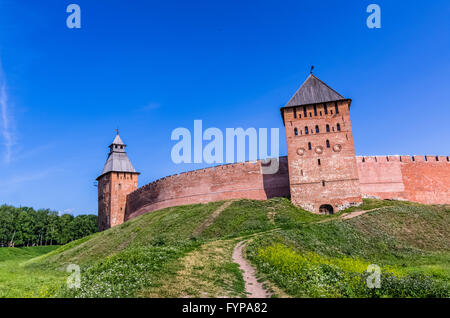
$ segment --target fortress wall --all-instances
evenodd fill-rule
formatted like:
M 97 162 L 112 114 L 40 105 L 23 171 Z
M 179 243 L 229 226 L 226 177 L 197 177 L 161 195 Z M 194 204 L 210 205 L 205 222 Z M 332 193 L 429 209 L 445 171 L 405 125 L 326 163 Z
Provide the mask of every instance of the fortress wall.
M 403 181 L 404 179 L 406 197 L 408 200 L 413 201 L 430 204 L 450 204 L 450 161 L 447 161 L 446 157 L 427 156 L 425 160 L 419 160 L 425 157 L 422 157 L 418 160 L 402 165 Z
M 368 196 L 373 196 L 385 199 L 400 199 L 428 204 L 450 204 L 450 162 L 448 157 L 440 156 L 372 156 L 368 157 L 357 157 L 358 172 L 360 180 L 361 194 Z
M 261 161 L 232 164 L 197 170 L 170 176 L 157 180 L 138 189 L 127 196 L 127 202 L 125 220 L 129 219 L 148 212 L 172 206 L 242 198 L 263 200 L 274 197 L 290 197 L 290 192 L 287 157 L 280 157 L 280 167 L 278 173 L 271 175 L 261 174 Z M 413 201 L 428 204 L 450 204 L 450 158 L 442 156 L 367 156 L 356 158 L 361 191 L 364 196 L 374 196 L 383 199 L 396 199 Z
M 287 157 L 281 157 L 278 174 L 261 174 L 261 161 L 231 164 L 192 171 L 170 176 L 157 180 L 138 189 L 128 195 L 125 220 L 129 219 L 148 212 L 172 206 L 207 202 L 230 199 L 238 199 L 242 198 L 264 200 L 268 198 L 281 196 L 286 197 L 290 196 Z

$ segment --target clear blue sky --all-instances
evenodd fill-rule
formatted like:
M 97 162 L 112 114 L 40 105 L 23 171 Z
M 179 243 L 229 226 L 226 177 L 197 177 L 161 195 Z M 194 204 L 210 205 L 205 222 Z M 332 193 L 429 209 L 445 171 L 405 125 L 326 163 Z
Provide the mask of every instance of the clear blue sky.
M 353 99 L 351 116 L 357 155 L 411 154 L 450 155 L 450 62 L 450 1 L 378 1 L 185 1 L 41 0 L 0 0 L 0 50 L 2 102 L 0 125 L 0 203 L 47 208 L 74 213 L 97 213 L 97 189 L 92 185 L 106 161 L 107 147 L 114 137 L 114 128 L 119 127 L 131 161 L 141 173 L 140 185 L 177 172 L 196 169 L 202 165 L 175 165 L 169 157 L 174 142 L 170 140 L 171 131 L 177 127 L 193 128 L 193 119 L 202 119 L 205 127 L 280 128 L 281 154 L 286 154 L 283 128 L 279 110 L 308 76 L 310 64 L 315 65 L 315 74 L 344 96 Z M 66 5 L 78 3 L 82 11 L 82 29 L 66 28 Z M 366 8 L 372 2 L 381 6 L 382 29 L 368 29 Z

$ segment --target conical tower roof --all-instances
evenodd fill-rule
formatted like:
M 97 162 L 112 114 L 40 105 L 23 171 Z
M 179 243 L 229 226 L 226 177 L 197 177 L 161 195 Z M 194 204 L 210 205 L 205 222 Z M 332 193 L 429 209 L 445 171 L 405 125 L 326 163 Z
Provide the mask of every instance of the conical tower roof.
M 121 172 L 138 173 L 133 166 L 125 151 L 126 144 L 125 146 L 118 133 L 114 139 L 112 143 L 109 147 L 110 147 L 110 151 L 102 172 L 98 179 L 105 174 L 111 172 Z
M 316 104 L 320 103 L 344 100 L 346 99 L 314 75 L 311 73 L 305 81 L 286 105 L 285 107 L 290 107 L 295 106 Z

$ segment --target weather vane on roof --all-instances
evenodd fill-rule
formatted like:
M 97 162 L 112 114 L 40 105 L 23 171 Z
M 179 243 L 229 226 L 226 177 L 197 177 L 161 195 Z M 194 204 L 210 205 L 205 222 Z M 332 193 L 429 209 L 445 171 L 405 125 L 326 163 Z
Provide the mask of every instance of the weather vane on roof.
M 117 127 L 115 130 L 117 134 L 118 136 L 119 134 L 119 129 Z
M 314 66 L 312 65 L 310 70 L 310 74 L 314 74 L 313 73 Z

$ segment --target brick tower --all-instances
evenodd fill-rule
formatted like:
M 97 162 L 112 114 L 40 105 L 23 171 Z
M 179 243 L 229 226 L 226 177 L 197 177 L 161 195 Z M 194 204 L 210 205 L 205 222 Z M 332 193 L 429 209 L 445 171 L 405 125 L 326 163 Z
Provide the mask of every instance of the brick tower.
M 98 216 L 99 230 L 101 231 L 123 223 L 124 219 L 126 204 L 126 199 L 128 194 L 137 189 L 138 179 L 139 172 L 136 172 L 125 151 L 126 146 L 122 141 L 118 133 L 109 148 L 110 150 L 108 157 L 101 174 L 96 180 L 98 181 Z
M 310 75 L 286 105 L 280 109 L 286 131 L 291 201 L 296 205 L 315 213 L 333 213 L 352 205 L 357 205 L 362 202 L 349 112 L 351 100 L 343 97 L 311 73 Z

